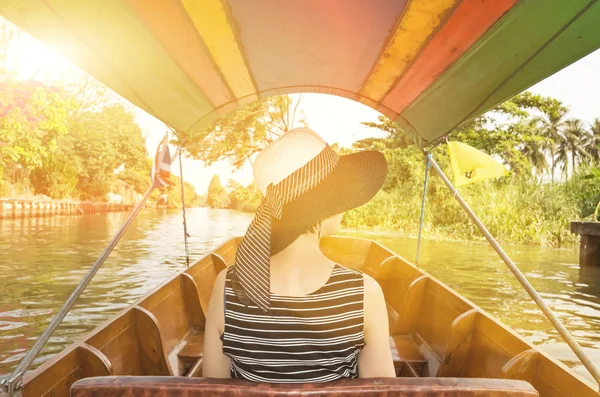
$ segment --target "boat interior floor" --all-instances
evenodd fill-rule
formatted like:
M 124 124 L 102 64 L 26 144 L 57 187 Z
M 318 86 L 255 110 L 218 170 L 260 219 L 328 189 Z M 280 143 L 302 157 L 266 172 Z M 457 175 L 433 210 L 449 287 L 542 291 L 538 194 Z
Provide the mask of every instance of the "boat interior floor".
M 257 384 L 245 381 L 203 378 L 165 377 L 106 377 L 82 379 L 71 387 L 71 397 L 143 397 L 147 396 L 160 397 L 206 397 L 210 396 L 221 397 L 289 397 L 293 396 L 344 397 L 361 397 L 365 396 L 380 397 L 473 397 L 530 397 L 539 396 L 537 391 L 527 382 L 517 380 L 460 378 L 380 378 L 345 380 L 321 384 Z

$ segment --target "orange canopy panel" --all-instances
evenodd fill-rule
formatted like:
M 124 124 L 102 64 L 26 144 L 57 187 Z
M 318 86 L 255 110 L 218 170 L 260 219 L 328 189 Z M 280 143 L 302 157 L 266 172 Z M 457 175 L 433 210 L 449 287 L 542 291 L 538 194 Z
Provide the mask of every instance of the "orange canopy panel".
M 66 57 L 129 100 L 179 131 L 198 130 L 217 117 L 241 105 L 270 95 L 303 92 L 317 92 L 344 96 L 371 106 L 396 121 L 424 145 L 433 142 L 459 125 L 597 49 L 600 45 L 600 0 L 93 0 L 0 0 L 0 12 L 7 18 L 41 40 L 60 49 Z

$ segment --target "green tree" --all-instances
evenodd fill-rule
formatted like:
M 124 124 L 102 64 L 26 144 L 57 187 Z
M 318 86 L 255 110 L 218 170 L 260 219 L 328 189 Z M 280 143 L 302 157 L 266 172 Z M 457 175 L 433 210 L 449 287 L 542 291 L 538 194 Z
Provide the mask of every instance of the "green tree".
M 218 175 L 214 175 L 209 184 L 206 199 L 206 204 L 212 208 L 222 208 L 226 202 L 228 197 L 226 192 L 220 182 Z
M 239 168 L 256 153 L 260 151 L 291 129 L 305 124 L 298 110 L 302 97 L 294 99 L 287 95 L 270 97 L 260 101 L 254 102 L 220 118 L 198 133 L 179 133 L 175 144 L 184 148 L 192 157 L 202 160 L 207 166 L 219 161 L 226 160 L 235 168 Z
M 235 209 L 247 212 L 255 212 L 262 199 L 262 195 L 253 182 L 245 187 L 238 182 L 231 179 L 228 184 L 230 188 L 228 208 Z
M 159 201 L 159 197 L 166 194 L 166 205 L 170 208 L 182 208 L 181 191 L 181 179 L 175 175 L 171 175 L 170 179 L 174 184 L 165 188 L 155 190 L 149 199 L 155 203 Z M 194 186 L 190 183 L 184 181 L 184 195 L 186 208 L 199 206 L 203 204 L 203 197 L 197 194 Z
M 556 152 L 557 156 L 557 162 L 562 165 L 562 170 L 566 180 L 568 176 L 569 161 L 571 166 L 571 176 L 575 173 L 578 160 L 590 157 L 586 150 L 586 144 L 588 133 L 582 121 L 577 119 L 570 119 L 566 121 L 563 131 L 563 135 L 561 143 L 559 144 Z
M 377 122 L 362 122 L 362 124 L 368 127 L 375 128 L 384 131 L 387 135 L 383 138 L 367 138 L 356 142 L 352 145 L 355 149 L 374 150 L 406 148 L 413 144 L 409 136 L 392 120 L 382 115 L 380 115 Z
M 135 122 L 132 114 L 128 112 L 120 105 L 114 105 L 103 109 L 99 112 L 86 112 L 79 114 L 71 120 L 69 127 L 69 133 L 63 141 L 66 149 L 73 156 L 79 167 L 79 179 L 77 187 L 82 199 L 104 199 L 116 177 L 115 171 L 121 167 L 147 176 L 149 171 L 145 144 L 140 128 Z
M 16 182 L 12 176 L 17 175 L 28 177 L 32 170 L 43 165 L 44 161 L 55 153 L 58 147 L 58 141 L 67 133 L 68 113 L 72 103 L 61 90 L 55 87 L 50 87 L 34 81 L 21 82 L 9 79 L 0 83 L 0 181 L 7 180 L 12 183 Z M 4 188 L 0 185 L 0 191 Z
M 590 159 L 596 164 L 600 163 L 600 118 L 595 118 L 590 127 L 589 132 L 588 140 L 585 144 L 586 146 L 586 150 L 589 155 Z
M 534 120 L 538 125 L 539 131 L 541 135 L 548 139 L 544 149 L 548 151 L 550 158 L 550 168 L 551 178 L 554 182 L 555 171 L 557 163 L 557 150 L 563 139 L 562 131 L 566 125 L 566 121 L 565 119 L 568 109 L 561 104 L 551 108 L 541 116 L 536 117 Z

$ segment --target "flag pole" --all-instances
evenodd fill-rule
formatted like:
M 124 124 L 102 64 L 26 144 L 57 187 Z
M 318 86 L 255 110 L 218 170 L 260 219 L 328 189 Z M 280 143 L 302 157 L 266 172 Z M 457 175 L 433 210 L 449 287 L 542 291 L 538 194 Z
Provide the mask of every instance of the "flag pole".
M 34 360 L 44 347 L 49 339 L 60 324 L 99 269 L 104 263 L 134 219 L 138 214 L 156 187 L 154 182 L 147 191 L 140 202 L 135 206 L 125 222 L 109 243 L 100 256 L 86 274 L 55 316 L 42 334 L 36 341 L 33 346 L 24 357 L 18 366 L 8 378 L 2 381 L 2 389 L 12 397 L 20 397 L 23 384 L 22 380 L 23 376 Z
M 182 207 L 182 211 L 184 234 L 184 240 L 186 259 L 186 265 L 188 269 L 190 265 L 190 259 L 188 239 L 189 236 L 187 228 L 186 208 L 185 199 L 184 182 L 183 175 L 182 156 L 181 151 L 178 151 L 179 166 L 180 174 L 181 195 Z
M 490 244 L 498 254 L 538 306 L 586 368 L 600 385 L 600 371 L 595 366 L 578 343 L 527 279 L 509 257 L 500 245 L 487 229 L 465 201 L 432 157 L 428 152 L 427 157 L 436 173 L 439 175 L 461 206 L 483 234 Z
M 426 158 L 427 159 L 426 166 L 424 182 L 422 204 L 419 225 L 417 245 L 416 252 L 415 264 L 419 267 L 420 265 L 419 261 L 420 257 L 420 251 L 422 232 L 424 221 L 424 215 L 426 199 L 428 181 L 430 166 L 430 160 L 429 153 L 427 153 Z

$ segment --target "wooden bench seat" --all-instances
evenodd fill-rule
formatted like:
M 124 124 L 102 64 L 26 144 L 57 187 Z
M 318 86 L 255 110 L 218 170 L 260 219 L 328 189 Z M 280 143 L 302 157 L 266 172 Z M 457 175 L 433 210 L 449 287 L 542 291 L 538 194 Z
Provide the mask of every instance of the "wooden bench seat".
M 178 358 L 186 365 L 192 365 L 196 363 L 202 356 L 203 352 L 204 340 L 204 333 L 199 333 L 197 334 L 189 335 L 185 341 L 185 345 L 177 353 Z
M 410 335 L 390 336 L 390 347 L 397 377 L 419 377 L 424 376 L 427 365 L 427 361 L 420 352 L 417 346 Z
M 176 377 L 107 377 L 80 380 L 71 387 L 71 397 L 205 397 L 237 397 L 241 396 L 254 397 L 308 397 L 312 396 L 329 397 L 357 397 L 362 396 L 385 397 L 535 397 L 540 395 L 528 382 L 517 380 L 453 378 L 383 378 L 342 380 L 328 383 L 296 384 L 259 384 L 233 379 L 187 378 Z

